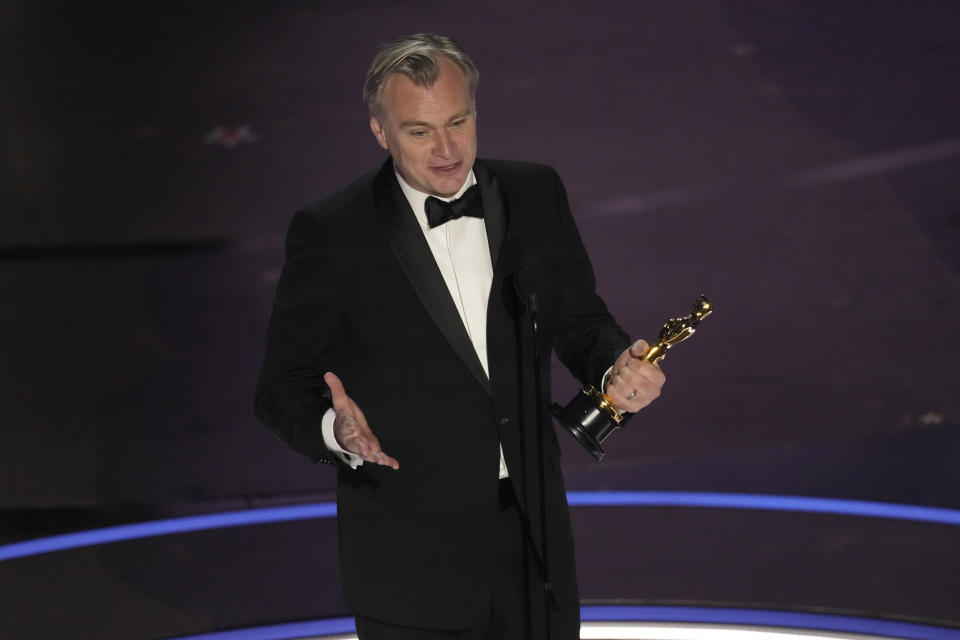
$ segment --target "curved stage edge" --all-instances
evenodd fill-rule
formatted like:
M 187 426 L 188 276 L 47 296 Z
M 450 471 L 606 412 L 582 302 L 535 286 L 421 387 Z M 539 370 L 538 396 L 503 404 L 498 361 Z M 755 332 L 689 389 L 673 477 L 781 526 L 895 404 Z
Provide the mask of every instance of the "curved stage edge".
M 581 608 L 581 639 L 589 640 L 827 640 L 955 640 L 960 639 L 960 630 L 912 623 L 889 621 L 860 617 L 764 610 L 695 607 L 585 606 Z M 168 640 L 356 640 L 353 618 L 345 617 L 238 629 L 172 638 Z
M 960 510 L 904 504 L 815 497 L 779 495 L 667 491 L 571 491 L 567 494 L 570 507 L 662 506 L 692 508 L 738 509 L 806 513 L 901 520 L 960 526 Z M 136 539 L 214 529 L 336 517 L 336 505 L 333 501 L 291 506 L 261 508 L 172 518 L 82 531 L 0 545 L 0 561 L 76 548 Z

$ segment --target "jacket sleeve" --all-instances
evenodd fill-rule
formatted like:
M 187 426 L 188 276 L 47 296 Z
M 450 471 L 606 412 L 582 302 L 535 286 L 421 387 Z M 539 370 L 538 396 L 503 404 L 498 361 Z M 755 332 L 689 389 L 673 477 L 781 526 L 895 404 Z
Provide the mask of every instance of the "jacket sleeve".
M 339 458 L 328 450 L 323 441 L 321 423 L 324 413 L 332 407 L 323 378 L 337 336 L 339 293 L 323 247 L 323 238 L 315 215 L 301 210 L 293 218 L 286 237 L 286 258 L 278 284 L 267 333 L 266 351 L 255 394 L 255 413 L 263 424 L 292 448 L 316 462 L 342 464 Z
M 558 175 L 553 171 L 554 193 L 558 203 L 560 239 L 560 248 L 564 255 L 564 264 L 560 296 L 560 312 L 557 323 L 554 347 L 557 356 L 581 383 L 599 386 L 604 373 L 630 344 L 630 338 L 617 323 L 608 310 L 605 303 L 595 290 L 595 278 L 592 266 L 570 210 L 565 189 Z

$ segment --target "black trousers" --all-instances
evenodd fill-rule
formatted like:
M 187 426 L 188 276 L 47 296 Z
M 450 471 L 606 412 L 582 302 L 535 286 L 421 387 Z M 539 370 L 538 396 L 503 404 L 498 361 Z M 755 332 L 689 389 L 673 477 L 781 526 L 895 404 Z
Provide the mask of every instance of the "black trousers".
M 476 622 L 467 629 L 451 630 L 424 629 L 400 626 L 374 620 L 361 615 L 356 616 L 356 626 L 360 640 L 541 640 L 546 637 L 542 594 L 535 562 L 531 564 L 532 548 L 525 552 L 526 539 L 524 535 L 522 518 L 508 481 L 501 481 L 500 512 L 498 516 L 497 547 L 497 580 L 490 602 Z M 579 638 L 579 609 L 571 610 L 551 608 L 552 640 L 575 640 Z M 528 616 L 528 602 L 532 613 Z M 533 589 L 526 589 L 529 583 Z

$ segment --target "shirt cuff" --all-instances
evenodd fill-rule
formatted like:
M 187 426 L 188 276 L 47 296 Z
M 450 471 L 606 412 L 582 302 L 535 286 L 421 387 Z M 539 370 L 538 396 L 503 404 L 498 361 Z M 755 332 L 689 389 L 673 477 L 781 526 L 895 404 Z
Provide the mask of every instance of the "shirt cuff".
M 331 408 L 324 413 L 321 423 L 321 428 L 323 440 L 326 447 L 352 469 L 355 469 L 363 464 L 363 458 L 342 448 L 336 440 L 334 433 L 334 421 L 336 416 L 335 411 Z
M 613 365 L 607 369 L 602 378 L 600 388 L 602 393 L 606 393 L 606 387 L 610 379 L 613 369 Z

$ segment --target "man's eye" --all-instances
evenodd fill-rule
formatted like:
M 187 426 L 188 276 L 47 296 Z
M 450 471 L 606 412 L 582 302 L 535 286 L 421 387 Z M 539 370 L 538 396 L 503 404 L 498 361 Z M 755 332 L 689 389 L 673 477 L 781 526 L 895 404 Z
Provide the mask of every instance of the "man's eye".
M 420 138 L 425 137 L 427 132 L 424 130 L 413 130 L 412 129 L 411 134 L 413 137 Z
M 451 123 L 451 126 L 455 127 L 459 127 L 463 125 L 465 123 L 465 119 L 460 119 Z

